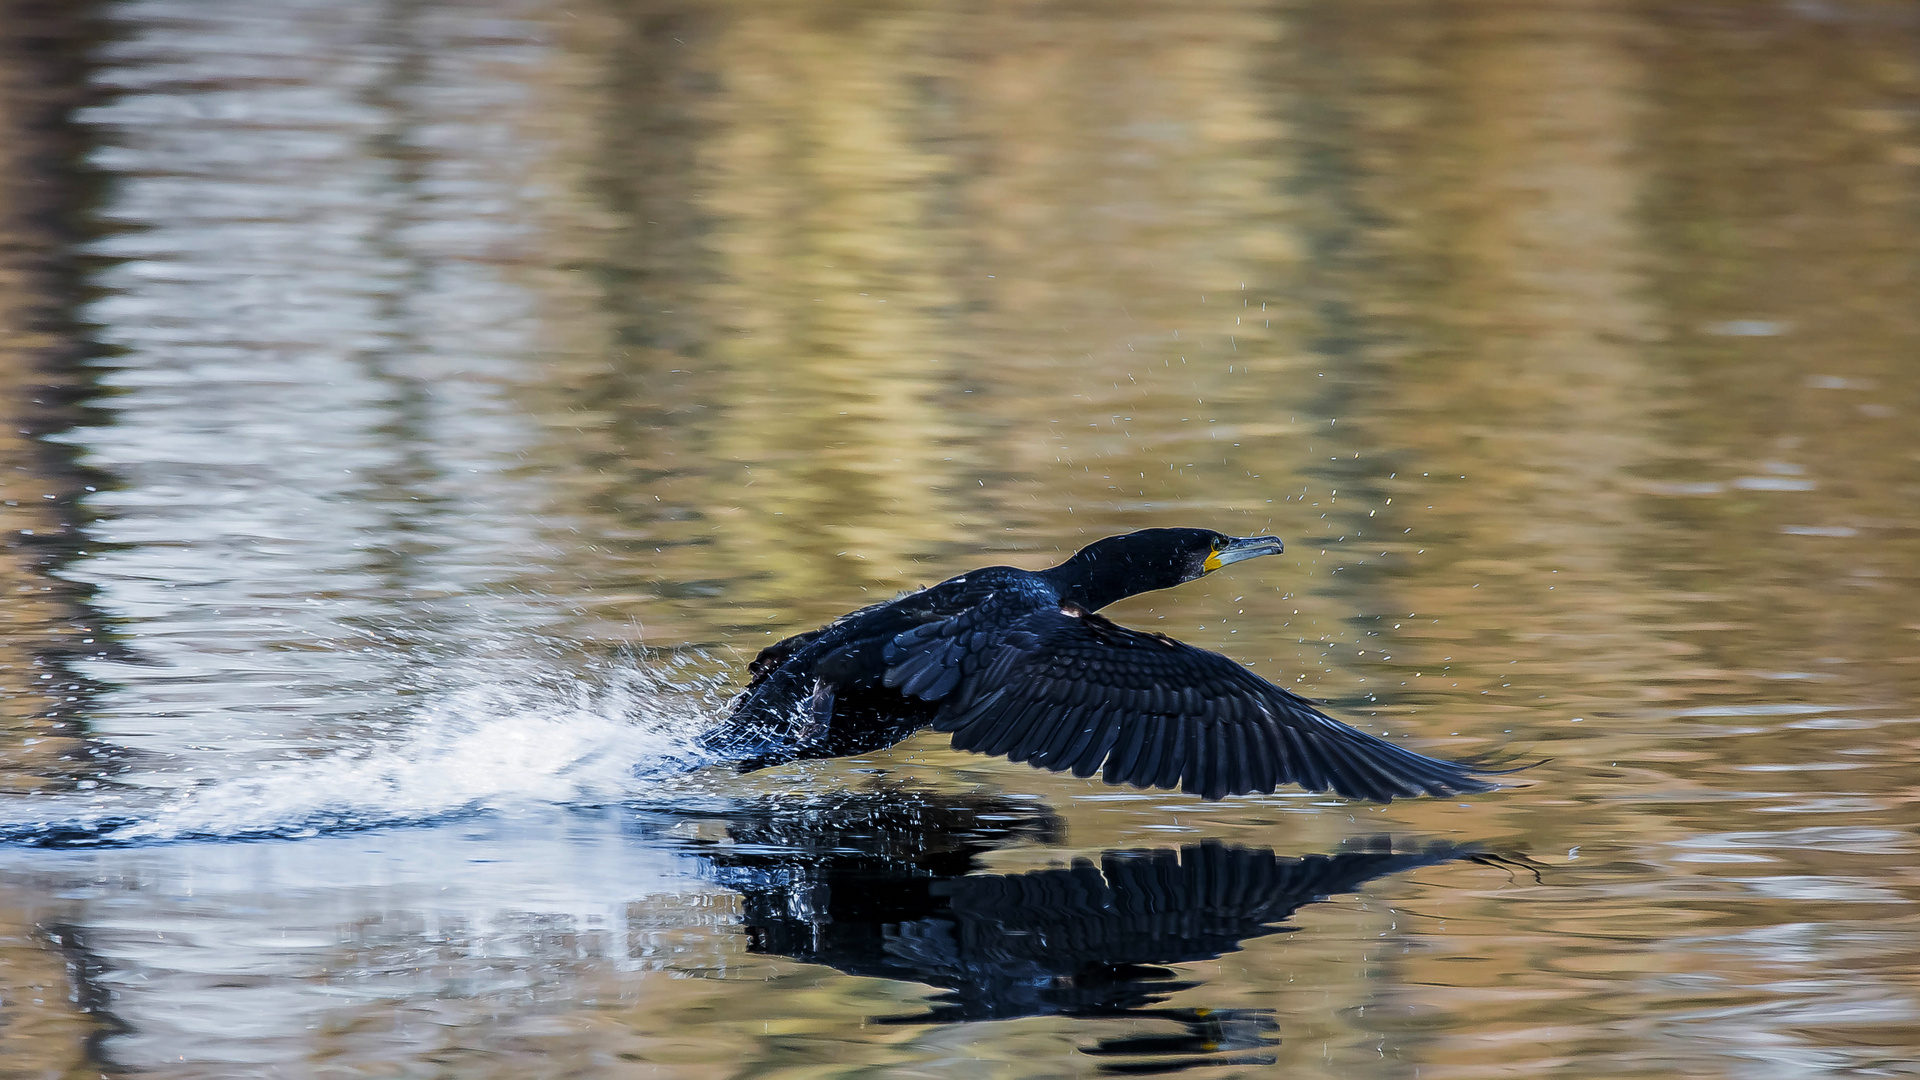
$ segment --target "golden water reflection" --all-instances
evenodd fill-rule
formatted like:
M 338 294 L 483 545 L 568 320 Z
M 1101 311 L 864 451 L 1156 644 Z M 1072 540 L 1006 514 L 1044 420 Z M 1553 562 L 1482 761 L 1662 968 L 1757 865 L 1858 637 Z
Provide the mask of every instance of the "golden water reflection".
M 1900 5 L 1070 4 L 316 3 L 258 15 L 151 0 L 112 9 L 115 45 L 88 46 L 109 100 L 64 128 L 117 183 L 99 196 L 88 331 L 47 329 L 30 313 L 73 300 L 9 262 L 0 368 L 10 387 L 92 379 L 106 417 L 56 443 L 5 435 L 10 530 L 50 528 L 44 493 L 88 506 L 111 550 L 50 569 L 33 543 L 7 542 L 6 674 L 53 665 L 87 690 L 100 777 L 167 749 L 145 786 L 210 784 L 241 760 L 297 760 L 378 722 L 400 728 L 437 658 L 490 648 L 573 666 L 637 641 L 711 672 L 854 606 L 994 560 L 1037 567 L 1108 531 L 1177 523 L 1286 536 L 1289 554 L 1116 608 L 1116 616 L 1222 651 L 1368 725 L 1437 749 L 1550 759 L 1473 802 L 1361 807 L 1292 794 L 1206 806 L 953 753 L 929 736 L 872 758 L 646 792 L 663 801 L 909 789 L 936 806 L 998 791 L 1046 804 L 1054 824 L 978 850 L 978 875 L 1051 874 L 1075 858 L 1215 840 L 1297 857 L 1379 833 L 1479 844 L 1529 857 L 1541 876 L 1438 865 L 1296 916 L 1298 930 L 1180 961 L 1172 1005 L 1278 1016 L 1277 1064 L 1303 1076 L 1872 1075 L 1920 1055 L 1913 904 L 1920 611 L 1920 313 L 1913 307 L 1920 33 Z M 31 858 L 0 908 L 13 1003 L 72 969 L 120 994 L 35 1013 L 31 1068 L 60 1070 L 77 1054 L 175 1076 L 431 1069 L 520 1076 L 609 1067 L 708 1076 L 937 1070 L 959 1057 L 998 1077 L 1094 1072 L 1093 1036 L 1038 1015 L 969 1024 L 869 1024 L 927 1007 L 919 980 L 831 974 L 803 949 L 756 948 L 750 929 L 784 919 L 824 934 L 801 874 L 731 885 L 712 874 L 744 820 L 723 808 L 705 824 L 623 825 L 617 815 L 256 845 L 193 845 Z M 43 694 L 9 703 L 8 784 L 23 791 L 92 773 Z M 140 663 L 85 667 L 60 642 L 98 611 Z M 49 212 L 7 187 L 11 260 Z M 91 370 L 46 359 L 86 334 L 118 351 Z M 0 87 L 0 122 L 33 107 L 49 76 Z M 119 483 L 79 497 L 63 445 Z M 148 69 L 221 51 L 226 68 L 168 80 Z M 233 1038 L 181 1019 L 175 1001 L 233 1021 Z M 7 430 L 78 422 L 40 407 Z M 41 166 L 9 138 L 15 177 Z M 775 862 L 816 858 L 762 837 Z
M 1915 458 L 1899 434 L 1916 388 L 1899 262 L 1913 239 L 1912 63 L 1872 35 L 1887 9 L 1846 9 L 1854 24 L 1803 33 L 1792 15 L 1688 15 L 1598 4 L 1563 7 L 1360 5 L 1138 13 L 1124 23 L 1051 6 L 961 17 L 919 9 L 742 13 L 688 45 L 686 116 L 709 134 L 685 189 L 709 228 L 708 286 L 685 299 L 713 316 L 701 347 L 671 353 L 702 407 L 661 426 L 699 435 L 724 461 L 696 474 L 700 516 L 675 529 L 681 579 L 752 580 L 721 592 L 738 621 L 710 639 L 712 596 L 686 630 L 656 621 L 649 633 L 742 646 L 812 624 L 864 599 L 962 571 L 992 553 L 1037 566 L 1082 535 L 1206 519 L 1294 537 L 1295 566 L 1131 603 L 1126 613 L 1302 678 L 1303 685 L 1400 728 L 1553 755 L 1527 794 L 1473 809 L 1412 807 L 1393 815 L 1421 829 L 1487 828 L 1630 878 L 1656 865 L 1711 911 L 1671 912 L 1607 888 L 1565 894 L 1606 947 L 1543 962 L 1567 928 L 1557 901 L 1470 967 L 1433 980 L 1459 990 L 1405 1007 L 1531 1023 L 1535 1001 L 1586 1000 L 1555 969 L 1689 973 L 1700 953 L 1655 959 L 1685 933 L 1774 927 L 1793 897 L 1910 904 L 1914 881 L 1815 839 L 1754 857 L 1700 838 L 1727 815 L 1832 814 L 1902 849 L 1916 634 L 1896 605 L 1913 599 Z M 1100 789 L 946 754 L 931 739 L 892 759 L 1074 798 Z M 1096 801 L 1065 812 L 1083 843 L 1118 841 L 1139 825 L 1130 805 Z M 1468 1037 L 1433 1051 L 1473 1076 L 1508 1059 Z M 842 101 L 858 147 L 843 151 L 811 112 Z M 741 40 L 805 41 L 775 64 Z M 1882 1002 L 1857 1008 L 1868 1028 L 1912 1011 Z M 687 478 L 633 479 L 667 503 Z M 1694 988 L 1709 999 L 1748 982 L 1731 972 Z M 1548 1060 L 1610 1053 L 1601 1034 Z M 649 291 L 608 289 L 607 306 L 648 304 Z M 1749 859 L 1789 864 L 1751 879 Z M 723 313 L 766 305 L 751 324 Z

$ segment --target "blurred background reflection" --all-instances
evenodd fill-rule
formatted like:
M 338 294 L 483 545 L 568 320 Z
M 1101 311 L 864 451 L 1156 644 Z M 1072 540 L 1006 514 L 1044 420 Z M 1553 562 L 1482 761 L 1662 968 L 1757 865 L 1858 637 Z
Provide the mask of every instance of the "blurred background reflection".
M 748 4 L 638 0 L 0 0 L 0 979 L 0 1075 L 818 1075 L 868 1070 L 1017 1077 L 1176 1067 L 1350 1077 L 1899 1075 L 1920 1053 L 1914 758 L 1920 753 L 1920 305 L 1920 14 L 1900 2 L 1245 2 Z M 660 775 L 760 646 L 861 604 L 992 561 L 1036 568 L 1109 531 L 1174 523 L 1286 537 L 1288 555 L 1117 608 L 1116 617 L 1222 651 L 1372 729 L 1455 755 L 1508 748 L 1549 761 L 1494 796 L 1377 808 L 1294 794 L 1208 805 L 956 754 L 926 736 L 874 757 L 754 774 Z M 1195 896 L 1241 887 L 1146 949 L 1084 955 L 1114 978 L 1082 1001 L 1070 912 L 1116 909 L 1149 867 Z M 1376 835 L 1402 858 L 1292 885 Z M 1006 939 L 987 954 L 913 951 L 981 926 Z M 1451 858 L 1472 849 L 1523 857 L 1539 875 Z

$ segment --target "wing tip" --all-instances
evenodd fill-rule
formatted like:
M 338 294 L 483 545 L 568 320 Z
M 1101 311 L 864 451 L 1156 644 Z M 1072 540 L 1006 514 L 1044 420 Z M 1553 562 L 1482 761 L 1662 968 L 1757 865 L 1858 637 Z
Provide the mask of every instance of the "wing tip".
M 1445 798 L 1493 792 L 1508 787 L 1495 778 L 1535 767 L 1547 759 L 1517 767 L 1495 768 L 1480 761 L 1443 759 L 1424 755 L 1340 724 L 1340 729 L 1361 737 L 1355 740 L 1334 740 L 1321 744 L 1287 762 L 1292 768 L 1276 769 L 1272 778 L 1264 775 L 1249 789 L 1235 778 L 1233 762 L 1208 762 L 1201 776 L 1188 768 L 1170 784 L 1135 783 L 1135 787 L 1173 787 L 1211 802 L 1237 794 L 1269 794 L 1289 783 L 1312 793 L 1330 793 L 1353 800 L 1386 804 L 1398 799 L 1426 797 Z

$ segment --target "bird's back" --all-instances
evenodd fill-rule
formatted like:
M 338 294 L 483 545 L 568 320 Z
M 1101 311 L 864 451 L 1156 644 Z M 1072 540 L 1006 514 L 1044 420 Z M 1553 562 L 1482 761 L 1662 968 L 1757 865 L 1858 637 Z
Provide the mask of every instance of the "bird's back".
M 700 737 L 705 748 L 739 758 L 742 769 L 760 768 L 789 761 L 870 752 L 890 746 L 933 721 L 935 703 L 905 696 L 884 685 L 887 646 L 906 631 L 968 613 L 997 596 L 1018 595 L 1040 602 L 1058 598 L 1038 575 L 1012 567 L 996 566 L 973 571 L 935 585 L 848 613 L 826 626 L 789 637 L 764 648 L 749 666 L 750 684 L 731 704 L 725 721 Z

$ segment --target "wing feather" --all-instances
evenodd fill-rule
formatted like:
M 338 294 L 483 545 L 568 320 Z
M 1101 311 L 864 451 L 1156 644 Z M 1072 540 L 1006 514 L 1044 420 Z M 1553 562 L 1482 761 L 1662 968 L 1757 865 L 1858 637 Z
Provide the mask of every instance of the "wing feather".
M 1132 745 L 1126 771 L 1119 781 L 1138 788 L 1150 788 L 1159 768 L 1159 759 L 1164 747 L 1163 729 L 1166 717 L 1151 714 L 1143 720 L 1132 721 L 1127 738 Z
M 1295 725 L 1288 724 L 1275 717 L 1275 721 L 1286 744 L 1288 765 L 1284 775 L 1307 790 L 1327 790 L 1330 786 L 1328 774 L 1307 747 L 1303 732 Z
M 1134 719 L 1131 723 L 1114 725 L 1118 736 L 1116 749 L 1107 760 L 1103 779 L 1108 784 L 1135 783 L 1134 778 L 1138 773 L 1144 741 L 1151 725 L 1152 716 Z
M 1071 739 L 1063 745 L 1056 744 L 1044 765 L 1057 771 L 1077 767 L 1082 754 L 1101 736 L 1109 721 L 1109 712 L 1104 708 L 1096 708 L 1084 717 Z
M 1275 760 L 1275 743 L 1277 732 L 1270 720 L 1263 712 L 1259 721 L 1249 738 L 1253 761 L 1252 791 L 1272 791 L 1276 785 L 1277 775 Z
M 955 744 L 957 748 L 980 753 L 995 753 L 995 747 L 1000 745 L 1002 754 L 1006 748 L 999 743 L 1026 707 L 1026 703 L 1006 700 L 1008 696 L 1004 689 L 989 697 L 982 705 L 975 720 L 955 733 Z
M 1252 744 L 1258 740 L 1257 729 L 1250 730 L 1250 726 L 1242 724 L 1222 724 L 1221 728 L 1225 734 L 1233 770 L 1232 794 L 1246 794 L 1258 787 L 1254 776 Z
M 1024 762 L 1030 752 L 1028 744 L 1034 737 L 1036 728 L 1044 724 L 1059 711 L 1050 703 L 1045 701 L 1014 701 L 1008 708 L 1009 721 L 1003 728 L 996 728 L 996 738 L 985 752 L 998 756 L 1006 756 L 1017 762 Z
M 1006 754 L 1013 746 L 1020 733 L 1018 723 L 1027 711 L 1042 709 L 1039 704 L 1017 701 L 1000 701 L 998 711 L 989 717 L 972 749 L 977 752 L 996 756 Z
M 1036 733 L 1035 746 L 1028 760 L 1039 768 L 1055 768 L 1054 763 L 1080 731 L 1083 721 L 1090 718 L 1089 713 L 1079 709 L 1061 710 L 1048 718 L 1048 726 Z
M 1355 797 L 1376 801 L 1388 801 L 1393 796 L 1382 788 L 1377 777 L 1360 761 L 1355 758 L 1347 747 L 1338 739 L 1329 741 L 1319 749 L 1338 771 L 1331 786 L 1336 790 L 1349 790 L 1355 792 Z
M 953 730 L 953 744 L 955 748 L 967 751 L 982 752 L 997 722 L 1005 716 L 991 707 L 1005 697 L 1007 688 L 1001 688 L 983 702 L 969 721 Z
M 1168 789 L 1177 788 L 1181 783 L 1190 751 L 1191 741 L 1189 732 L 1190 722 L 1185 716 L 1171 716 L 1166 719 L 1167 734 L 1163 737 L 1165 741 L 1160 766 L 1152 786 Z
M 1084 779 L 1101 770 L 1102 763 L 1110 760 L 1110 752 L 1121 734 L 1124 726 L 1118 717 L 1108 716 L 1101 725 L 1098 738 L 1090 742 L 1072 764 L 1072 771 L 1075 776 Z
M 940 703 L 933 727 L 952 734 L 955 748 L 1005 756 L 1044 768 L 1087 776 L 1102 770 L 1109 782 L 1185 790 L 1212 799 L 1250 792 L 1270 792 L 1284 782 L 1377 802 L 1417 794 L 1446 795 L 1492 788 L 1473 767 L 1423 756 L 1327 717 L 1311 704 L 1225 657 L 1157 635 L 1133 631 L 1093 614 L 1063 611 L 1055 599 L 997 595 L 951 618 L 914 627 L 887 645 L 885 683 L 903 693 Z
M 1232 753 L 1232 737 L 1229 723 L 1213 723 L 1202 726 L 1208 735 L 1209 751 L 1212 766 L 1208 772 L 1208 790 L 1218 790 L 1221 796 L 1244 793 L 1235 789 L 1235 781 L 1238 765 Z

